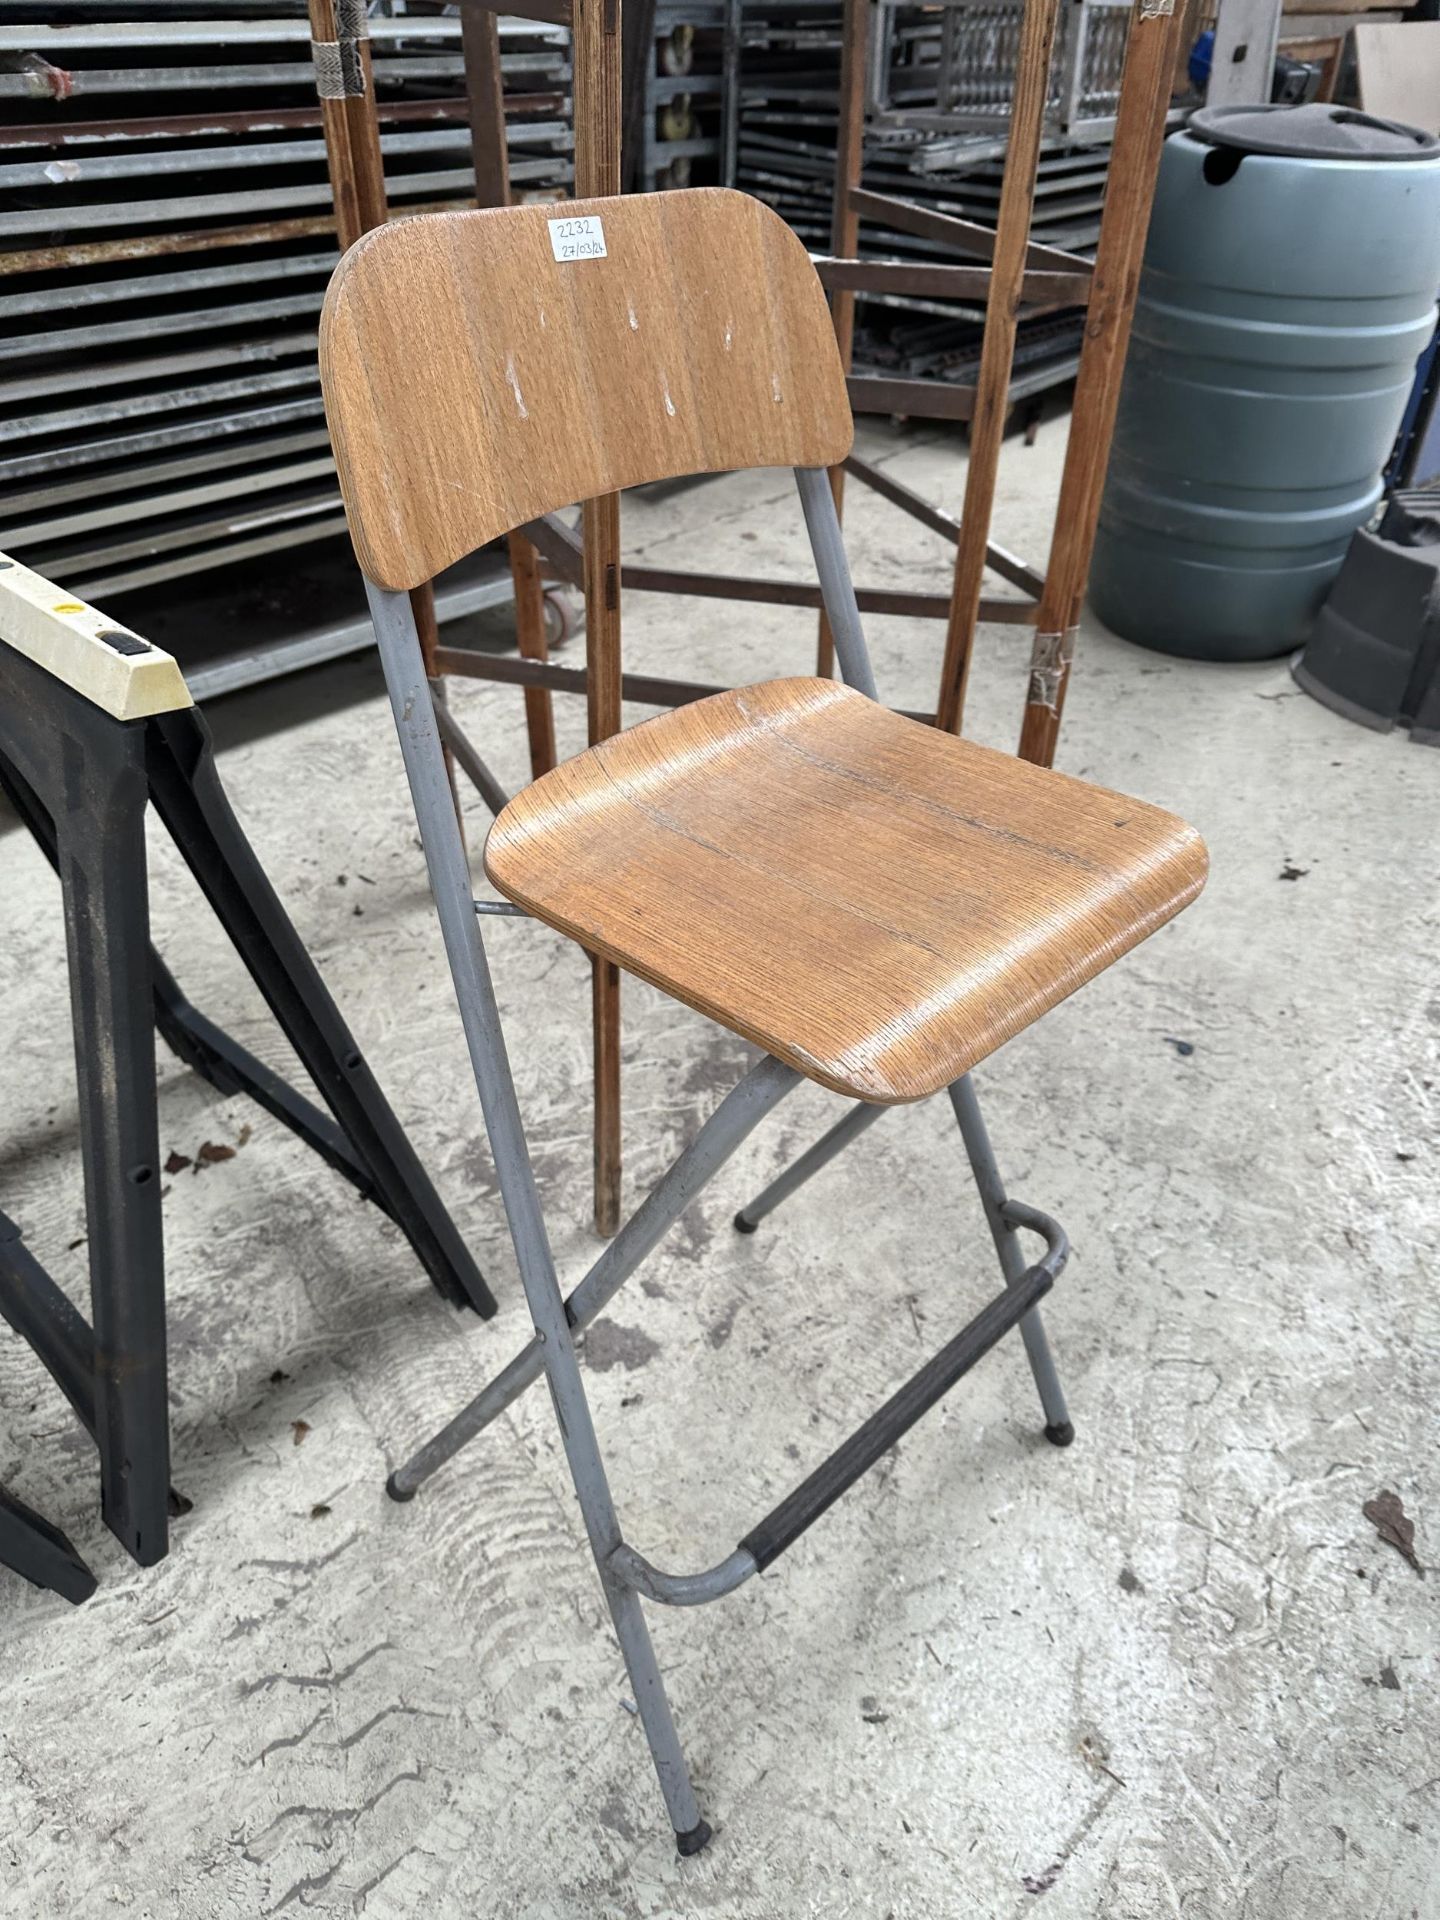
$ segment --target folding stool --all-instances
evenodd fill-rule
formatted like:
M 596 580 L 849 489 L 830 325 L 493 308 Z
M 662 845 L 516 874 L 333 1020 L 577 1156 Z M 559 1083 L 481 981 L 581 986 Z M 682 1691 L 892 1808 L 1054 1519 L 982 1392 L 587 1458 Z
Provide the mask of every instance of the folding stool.
M 1037 1310 L 1069 1252 L 1058 1223 L 1005 1195 L 968 1077 L 972 1066 L 1176 914 L 1203 886 L 1207 857 L 1198 835 L 1173 815 L 918 724 L 878 704 L 825 470 L 849 454 L 853 425 L 824 295 L 801 242 L 764 205 L 729 190 L 691 192 L 436 215 L 373 231 L 347 253 L 332 282 L 322 323 L 321 374 L 349 524 L 367 589 L 463 1021 L 535 1335 L 522 1352 L 389 1485 L 402 1499 L 543 1373 L 549 1384 L 581 1510 L 681 1853 L 697 1852 L 710 1836 L 693 1794 L 640 1604 L 696 1605 L 727 1593 L 775 1560 L 1007 1331 L 1020 1326 L 1052 1442 L 1074 1436 Z M 721 1560 L 700 1574 L 658 1570 L 621 1534 L 573 1343 L 733 1151 L 803 1076 L 861 1103 L 741 1217 L 749 1227 L 884 1108 L 949 1091 L 1006 1281 L 1001 1293 Z M 453 811 L 408 592 L 488 540 L 572 501 L 679 474 L 792 465 L 846 684 L 805 677 L 719 693 L 636 726 L 548 772 L 508 804 L 490 829 L 484 866 L 506 903 L 477 903 Z M 543 920 L 760 1046 L 763 1053 L 567 1298 L 558 1284 L 479 929 L 483 912 L 519 910 Z M 1046 1251 L 1028 1264 L 1018 1231 L 1038 1233 Z

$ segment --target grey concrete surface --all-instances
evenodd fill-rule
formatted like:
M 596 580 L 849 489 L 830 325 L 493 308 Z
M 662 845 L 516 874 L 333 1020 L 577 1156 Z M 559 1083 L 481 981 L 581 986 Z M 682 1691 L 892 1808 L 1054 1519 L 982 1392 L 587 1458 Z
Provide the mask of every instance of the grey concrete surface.
M 140 1573 L 99 1525 L 93 1460 L 56 1391 L 13 1337 L 0 1336 L 0 1477 L 67 1527 L 103 1582 L 80 1612 L 0 1575 L 0 1916 L 237 1920 L 304 1915 L 747 1920 L 1089 1920 L 1431 1920 L 1438 1914 L 1437 1578 L 1420 1579 L 1360 1513 L 1387 1486 L 1417 1518 L 1420 1559 L 1440 1559 L 1437 1459 L 1437 754 L 1353 728 L 1295 691 L 1282 664 L 1218 668 L 1156 658 L 1085 628 L 1060 761 L 1066 768 L 1185 812 L 1210 840 L 1212 885 L 1190 914 L 989 1062 L 976 1078 L 1012 1189 L 1065 1221 L 1077 1251 L 1047 1313 L 1080 1436 L 1063 1455 L 1044 1445 L 1019 1343 L 1009 1341 L 772 1572 L 715 1609 L 655 1616 L 657 1642 L 716 1843 L 697 1861 L 675 1860 L 543 1393 L 534 1393 L 405 1509 L 384 1502 L 384 1473 L 516 1348 L 527 1330 L 387 713 L 367 663 L 219 709 L 223 773 L 272 874 L 503 1300 L 485 1327 L 440 1305 L 393 1231 L 268 1119 L 161 1061 L 162 1149 L 229 1143 L 236 1157 L 168 1185 L 175 1481 L 194 1502 L 165 1564 Z M 838 1110 L 806 1087 L 753 1140 L 588 1337 L 586 1373 L 628 1534 L 661 1565 L 704 1565 L 962 1321 L 994 1280 L 946 1103 L 895 1113 L 752 1239 L 732 1234 L 731 1212 Z M 83 1289 L 83 1225 L 57 895 L 32 848 L 0 833 L 0 1196 L 68 1287 Z M 562 1271 L 589 1263 L 586 972 L 579 954 L 543 929 L 501 922 L 489 937 Z M 637 1196 L 748 1058 L 745 1046 L 636 985 L 626 988 L 627 1185 Z M 654 563 L 795 568 L 802 534 L 788 481 L 760 474 L 629 506 L 627 542 Z M 808 669 L 808 616 L 664 598 L 627 606 L 629 659 L 686 676 L 740 679 Z M 168 957 L 194 998 L 277 1065 L 285 1051 L 175 860 L 156 838 L 153 892 Z M 899 586 L 944 579 L 943 544 L 858 489 L 850 518 L 858 578 Z M 1064 431 L 1007 446 L 996 533 L 1043 560 Z M 1027 641 L 1000 628 L 982 636 L 971 717 L 978 738 L 1014 744 Z M 941 636 L 920 623 L 871 621 L 881 691 L 903 705 L 930 697 Z M 867 428 L 868 450 L 957 510 L 964 470 L 952 438 Z M 505 779 L 525 772 L 518 696 L 465 684 L 454 705 Z

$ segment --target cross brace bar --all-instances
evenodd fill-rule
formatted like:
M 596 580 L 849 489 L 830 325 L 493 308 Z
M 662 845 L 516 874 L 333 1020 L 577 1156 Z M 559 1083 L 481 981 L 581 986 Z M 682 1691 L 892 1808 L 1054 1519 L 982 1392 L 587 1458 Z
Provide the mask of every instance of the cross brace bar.
M 821 609 L 824 603 L 821 587 L 806 582 L 741 575 L 725 575 L 623 565 L 620 580 L 623 589 Z M 578 533 L 550 514 L 519 528 L 562 582 L 578 586 L 582 581 L 583 547 Z M 949 595 L 861 587 L 854 590 L 860 613 L 927 618 L 948 618 Z M 995 597 L 983 602 L 983 619 L 999 623 L 1032 624 L 1034 611 L 1024 602 Z M 904 491 L 894 481 L 882 485 L 863 462 L 851 460 L 846 463 L 868 485 L 908 511 L 916 511 L 898 496 Z M 999 548 L 989 548 L 993 568 L 1009 579 L 1022 564 Z M 1016 581 L 1030 592 L 1029 579 Z
M 891 1448 L 1051 1290 L 1069 1255 L 1068 1239 L 1056 1221 L 1018 1202 L 1006 1202 L 1007 1223 L 1040 1232 L 1048 1242 L 1045 1256 L 1011 1283 L 743 1538 L 732 1554 L 703 1574 L 674 1576 L 656 1569 L 628 1544 L 616 1549 L 608 1561 L 614 1573 L 649 1599 L 667 1605 L 695 1605 L 720 1597 L 774 1562 Z

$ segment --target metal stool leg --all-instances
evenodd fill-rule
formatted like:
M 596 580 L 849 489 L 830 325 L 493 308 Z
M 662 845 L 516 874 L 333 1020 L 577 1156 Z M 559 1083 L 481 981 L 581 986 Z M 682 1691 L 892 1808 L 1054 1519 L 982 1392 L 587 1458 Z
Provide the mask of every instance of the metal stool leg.
M 517 1260 L 584 1520 L 680 1851 L 697 1852 L 710 1836 L 700 1817 L 638 1597 L 618 1580 L 609 1563 L 622 1538 L 591 1419 L 542 1213 L 473 898 L 469 870 L 458 829 L 413 614 L 406 596 L 366 586 L 456 993 Z
M 1025 1271 L 1027 1263 L 1014 1226 L 1006 1215 L 1006 1195 L 970 1078 L 967 1074 L 948 1089 L 1006 1282 L 1013 1284 Z M 1020 1329 L 1044 1412 L 1046 1437 L 1057 1446 L 1067 1446 L 1074 1440 L 1074 1431 L 1038 1308 L 1021 1319 Z
M 760 1222 L 817 1173 L 889 1109 L 876 1105 L 857 1104 L 820 1139 L 779 1175 L 755 1198 L 736 1213 L 733 1223 L 737 1231 L 748 1234 L 756 1231 Z
M 144 832 L 147 793 L 139 729 L 117 727 L 109 720 L 92 728 L 67 812 L 55 818 L 69 960 L 85 1188 L 90 1237 L 90 1278 L 95 1346 L 96 1428 L 105 1521 L 140 1565 L 152 1565 L 167 1553 L 170 1472 L 165 1299 Z

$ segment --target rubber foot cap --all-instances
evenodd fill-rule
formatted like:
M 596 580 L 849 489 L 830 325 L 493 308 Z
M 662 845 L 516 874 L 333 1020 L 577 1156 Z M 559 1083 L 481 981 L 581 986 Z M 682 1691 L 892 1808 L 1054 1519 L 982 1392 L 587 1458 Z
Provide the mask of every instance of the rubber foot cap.
M 403 1504 L 413 1500 L 418 1489 L 405 1489 L 400 1486 L 396 1474 L 392 1473 L 386 1480 L 386 1493 L 391 1500 L 397 1503 Z
M 736 1231 L 745 1234 L 751 1234 L 757 1231 L 759 1223 L 749 1220 L 743 1212 L 737 1212 L 734 1217 L 733 1224 Z
M 1075 1429 L 1073 1423 L 1067 1421 L 1061 1425 L 1053 1425 L 1047 1424 L 1044 1430 L 1046 1439 L 1057 1447 L 1067 1447 L 1075 1440 Z
M 712 1830 L 709 1824 L 702 1819 L 691 1829 L 685 1832 L 676 1831 L 676 1844 L 679 1855 L 683 1857 L 691 1857 L 701 1852 L 712 1838 Z

